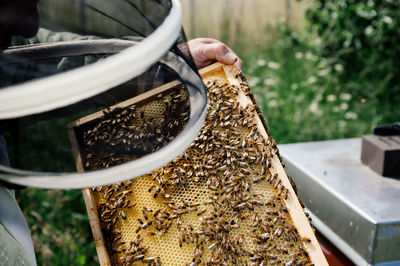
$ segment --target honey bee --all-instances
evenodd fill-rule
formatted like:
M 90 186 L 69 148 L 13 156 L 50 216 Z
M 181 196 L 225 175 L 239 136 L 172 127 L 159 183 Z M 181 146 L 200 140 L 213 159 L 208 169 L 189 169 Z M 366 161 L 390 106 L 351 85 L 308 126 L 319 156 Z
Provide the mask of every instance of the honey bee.
M 120 212 L 121 217 L 122 217 L 125 221 L 127 217 L 126 216 L 124 211 L 122 209 Z
M 148 257 L 141 260 L 145 263 L 151 263 L 155 261 L 155 257 Z

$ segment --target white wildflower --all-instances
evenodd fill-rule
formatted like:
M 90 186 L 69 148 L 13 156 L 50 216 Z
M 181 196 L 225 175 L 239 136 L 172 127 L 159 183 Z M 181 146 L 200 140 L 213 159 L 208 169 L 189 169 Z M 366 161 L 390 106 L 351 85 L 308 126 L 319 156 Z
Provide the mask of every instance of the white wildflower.
M 301 52 L 296 52 L 295 54 L 295 58 L 298 59 L 302 59 L 303 57 L 303 53 Z
M 309 107 L 310 112 L 314 113 L 315 115 L 320 116 L 323 114 L 323 110 L 320 109 L 318 105 L 318 102 L 317 101 L 313 101 Z
M 347 103 L 343 103 L 340 105 L 340 109 L 344 110 L 344 111 L 348 109 L 348 104 Z
M 259 83 L 260 79 L 261 78 L 255 77 L 250 77 L 248 80 L 249 85 L 250 87 L 254 87 Z
M 327 100 L 328 102 L 332 102 L 336 100 L 337 99 L 336 95 L 331 94 L 327 96 Z
M 367 27 L 366 27 L 364 31 L 365 35 L 370 36 L 371 35 L 373 31 L 373 27 L 370 25 Z
M 392 24 L 393 23 L 393 19 L 392 18 L 388 16 L 384 16 L 382 19 L 384 23 L 385 22 L 387 24 Z
M 266 65 L 266 61 L 263 59 L 258 59 L 256 63 L 257 63 L 258 66 L 265 66 Z
M 343 71 L 343 65 L 339 64 L 335 64 L 334 67 L 335 70 L 339 72 Z
M 344 128 L 346 126 L 346 122 L 342 120 L 340 120 L 338 121 L 338 125 L 340 128 Z
M 319 62 L 317 66 L 319 69 L 323 69 L 328 67 L 329 63 L 328 60 L 327 60 L 323 58 L 319 61 Z
M 357 119 L 358 117 L 357 113 L 349 111 L 350 112 L 345 113 L 345 118 L 348 119 Z
M 269 78 L 265 78 L 267 79 L 264 79 L 263 83 L 265 84 L 263 85 L 269 86 L 273 86 L 277 84 L 277 81 L 275 79 Z
M 328 75 L 330 73 L 330 69 L 326 68 L 328 69 L 323 69 L 318 72 L 318 76 L 322 76 L 321 77 Z
M 309 107 L 309 110 L 313 113 L 315 113 L 318 109 L 318 103 L 315 101 L 313 101 Z
M 308 78 L 307 82 L 308 84 L 312 84 L 316 82 L 317 80 L 318 79 L 314 76 L 312 76 Z
M 314 62 L 317 61 L 318 57 L 310 52 L 307 52 L 305 55 L 305 57 L 307 60 L 314 61 Z
M 271 61 L 269 62 L 268 63 L 268 67 L 272 69 L 279 69 L 280 68 L 280 64 L 276 62 Z
M 353 97 L 352 96 L 350 93 L 341 93 L 339 97 L 340 97 L 340 99 L 348 101 L 349 100 Z
M 297 85 L 299 84 L 294 83 L 292 84 L 291 85 L 291 90 L 297 90 L 299 86 Z
M 332 110 L 334 113 L 338 113 L 340 111 L 340 107 L 338 106 L 334 106 Z
M 304 94 L 300 94 L 300 95 L 296 97 L 294 101 L 297 103 L 299 103 L 303 101 L 305 97 Z
M 278 104 L 278 102 L 277 101 L 273 99 L 274 100 L 270 100 L 267 105 L 268 105 L 268 107 L 272 108 L 277 106 Z

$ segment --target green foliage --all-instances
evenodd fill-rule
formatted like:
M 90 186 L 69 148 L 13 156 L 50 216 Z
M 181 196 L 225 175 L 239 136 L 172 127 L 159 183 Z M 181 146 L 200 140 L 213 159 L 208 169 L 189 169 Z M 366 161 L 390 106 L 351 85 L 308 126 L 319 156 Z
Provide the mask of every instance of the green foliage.
M 366 1 L 344 0 L 331 1 L 325 0 L 312 0 L 313 5 L 307 10 L 306 15 L 309 21 L 309 32 L 315 39 L 315 47 L 321 57 L 328 58 L 331 66 L 340 63 L 345 70 L 335 74 L 340 80 L 341 85 L 346 89 L 354 91 L 359 95 L 368 99 L 375 98 L 380 105 L 380 111 L 382 118 L 382 122 L 391 122 L 399 119 L 400 113 L 400 108 L 395 109 L 394 106 L 400 102 L 400 69 L 398 61 L 400 57 L 400 2 L 396 0 L 370 0 Z
M 278 143 L 319 140 L 339 138 L 358 137 L 364 134 L 369 134 L 376 125 L 399 121 L 400 110 L 397 106 L 400 102 L 400 68 L 397 61 L 400 56 L 400 29 L 399 25 L 400 1 L 363 1 L 341 0 L 337 1 L 311 0 L 311 4 L 306 12 L 309 24 L 305 32 L 295 32 L 284 23 L 279 24 L 276 30 L 277 38 L 268 41 L 257 49 L 243 49 L 241 55 L 245 63 L 244 70 L 255 93 L 258 103 L 263 110 L 272 133 Z
M 335 63 L 331 68 L 329 60 L 322 58 L 316 54 L 307 35 L 300 34 L 290 31 L 283 23 L 278 28 L 279 35 L 278 39 L 269 41 L 257 50 L 248 50 L 242 56 L 245 60 L 244 70 L 257 101 L 262 109 L 273 137 L 280 143 L 333 139 L 355 137 L 371 132 L 372 128 L 371 121 L 376 125 L 376 101 L 367 101 L 359 95 L 347 92 L 341 85 L 337 76 L 333 74 L 332 67 L 338 72 L 343 70 L 343 66 Z

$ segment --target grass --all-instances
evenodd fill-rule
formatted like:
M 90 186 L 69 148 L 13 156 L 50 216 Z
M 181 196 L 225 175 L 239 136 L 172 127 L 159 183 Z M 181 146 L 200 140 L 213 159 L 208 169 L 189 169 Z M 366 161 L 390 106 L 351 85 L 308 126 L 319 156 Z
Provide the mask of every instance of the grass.
M 326 60 L 317 56 L 308 47 L 296 42 L 296 35 L 292 33 L 264 42 L 261 47 L 248 42 L 230 44 L 244 61 L 244 71 L 257 100 L 267 120 L 271 133 L 278 143 L 284 143 L 356 137 L 369 133 L 376 124 L 384 122 L 394 122 L 385 118 L 385 114 L 378 115 L 379 103 L 365 81 L 361 80 L 340 84 L 332 73 L 336 71 L 345 71 L 341 65 L 330 67 Z M 31 230 L 39 265 L 98 265 L 94 242 L 91 233 L 82 197 L 80 191 L 68 191 L 32 189 L 25 189 L 17 192 L 17 197 Z M 21 146 L 33 152 L 35 160 L 21 162 L 30 167 L 40 164 L 40 159 L 45 164 L 53 164 L 58 168 L 71 169 L 71 156 L 67 142 L 63 146 L 56 142 L 47 144 L 56 148 L 61 153 L 56 156 L 46 152 L 42 142 L 44 127 L 35 125 L 22 135 L 36 141 L 36 146 L 28 146 L 22 141 Z M 65 135 L 65 128 L 63 123 L 59 128 Z M 7 140 L 11 141 L 10 135 Z
M 73 190 L 69 191 L 34 189 L 25 189 L 17 193 L 17 198 L 27 220 L 31 233 L 36 253 L 38 265 L 98 265 L 98 261 L 86 211 L 81 192 Z

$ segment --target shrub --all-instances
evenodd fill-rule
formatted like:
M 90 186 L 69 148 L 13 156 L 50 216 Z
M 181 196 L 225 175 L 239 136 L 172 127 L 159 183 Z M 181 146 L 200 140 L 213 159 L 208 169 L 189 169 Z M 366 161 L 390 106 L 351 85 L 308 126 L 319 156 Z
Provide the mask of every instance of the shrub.
M 398 61 L 400 57 L 400 2 L 396 0 L 365 0 L 361 1 L 351 0 L 338 0 L 334 1 L 324 0 L 311 0 L 312 4 L 305 13 L 309 23 L 308 30 L 314 37 L 315 47 L 320 55 L 328 59 L 333 74 L 338 76 L 342 89 L 351 91 L 364 99 L 374 101 L 379 105 L 378 115 L 382 116 L 379 122 L 393 122 L 400 119 L 400 108 L 396 108 L 400 102 L 400 69 Z M 343 71 L 335 71 L 334 65 L 343 65 Z

